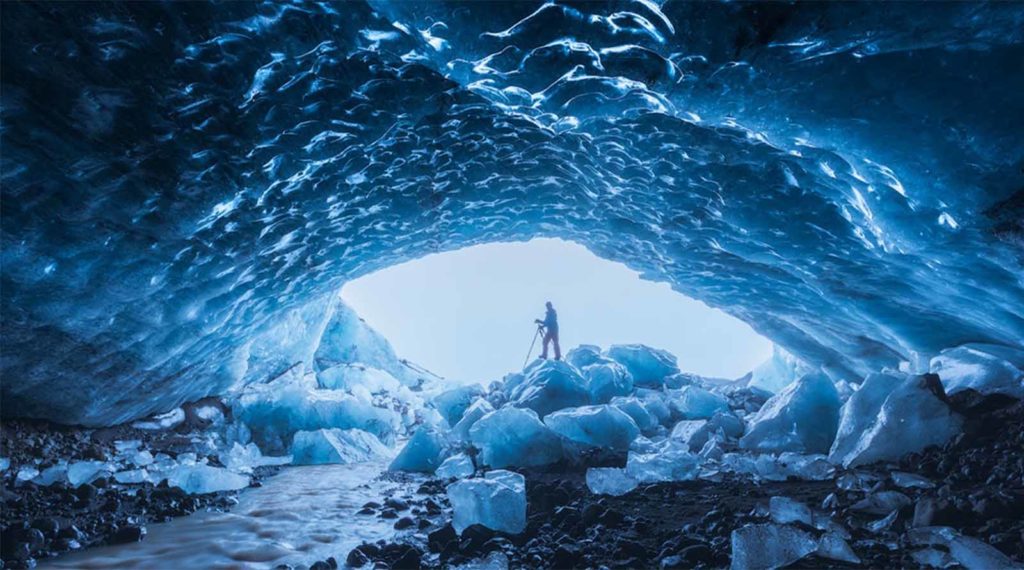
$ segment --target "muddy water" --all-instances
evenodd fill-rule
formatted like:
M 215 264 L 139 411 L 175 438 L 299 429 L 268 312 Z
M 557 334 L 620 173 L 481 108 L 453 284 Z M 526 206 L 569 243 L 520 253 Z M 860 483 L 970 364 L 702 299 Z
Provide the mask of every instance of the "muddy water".
M 204 568 L 229 569 L 262 569 L 284 564 L 304 568 L 316 561 L 333 555 L 342 565 L 349 550 L 363 541 L 387 538 L 394 535 L 393 522 L 370 516 L 359 516 L 354 514 L 368 500 L 378 500 L 392 490 L 401 491 L 416 484 L 374 480 L 384 467 L 378 463 L 292 467 L 265 481 L 263 486 L 242 492 L 239 504 L 228 513 L 204 512 L 165 523 L 148 525 L 148 535 L 142 542 L 125 545 L 99 547 L 41 562 L 40 568 L 69 569 L 145 568 L 150 569 Z

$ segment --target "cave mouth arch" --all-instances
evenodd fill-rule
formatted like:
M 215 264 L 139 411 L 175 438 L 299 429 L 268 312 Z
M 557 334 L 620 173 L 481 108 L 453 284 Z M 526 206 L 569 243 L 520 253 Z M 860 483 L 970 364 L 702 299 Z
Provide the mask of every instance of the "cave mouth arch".
M 457 384 L 494 381 L 521 366 L 534 330 L 531 319 L 542 316 L 544 302 L 551 299 L 560 314 L 562 353 L 579 344 L 608 345 L 639 343 L 664 349 L 677 356 L 683 370 L 707 377 L 731 379 L 742 376 L 772 356 L 771 343 L 734 318 L 674 291 L 666 284 L 646 281 L 624 266 L 599 258 L 578 244 L 555 239 L 535 239 L 522 243 L 496 242 L 428 256 L 383 269 L 350 282 L 341 289 L 342 300 L 391 343 L 398 354 Z M 538 344 L 531 354 L 535 359 L 541 350 Z

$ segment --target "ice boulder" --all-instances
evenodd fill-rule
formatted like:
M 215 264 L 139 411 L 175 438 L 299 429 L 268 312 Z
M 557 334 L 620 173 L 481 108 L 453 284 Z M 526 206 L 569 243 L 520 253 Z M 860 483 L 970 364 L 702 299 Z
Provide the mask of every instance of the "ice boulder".
M 475 468 L 472 459 L 464 453 L 460 453 L 449 457 L 442 462 L 435 472 L 435 476 L 441 478 L 462 478 L 472 476 L 475 472 Z
M 829 453 L 831 460 L 840 464 L 843 458 L 850 454 L 861 436 L 876 420 L 883 404 L 890 393 L 908 379 L 903 373 L 870 373 L 862 383 L 860 389 L 855 392 L 841 408 L 840 419 L 835 440 Z
M 586 387 L 586 382 L 576 369 L 564 362 L 551 360 L 541 360 L 526 368 L 524 380 L 509 394 L 511 402 L 517 407 L 533 409 L 540 417 L 561 409 L 590 404 L 590 397 Z
M 559 436 L 542 423 L 533 410 L 508 407 L 493 412 L 478 420 L 470 429 L 470 442 L 480 450 L 480 457 L 483 463 L 493 468 L 500 468 L 513 466 L 522 467 L 547 465 L 559 461 L 562 457 L 562 445 Z
M 780 347 L 774 345 L 772 356 L 752 371 L 751 376 L 747 383 L 747 387 L 760 389 L 773 393 L 777 393 L 811 371 L 807 366 Z
M 658 423 L 662 425 L 671 425 L 672 417 L 672 411 L 667 402 L 665 394 L 661 391 L 641 388 L 634 391 L 635 396 L 640 399 L 650 415 L 655 418 Z
M 384 391 L 396 392 L 402 386 L 398 380 L 388 372 L 372 367 L 356 363 L 348 363 L 334 366 L 318 372 L 316 376 L 320 387 L 327 389 L 335 389 L 350 390 L 357 387 L 365 389 L 372 393 Z
M 463 386 L 448 390 L 439 394 L 432 399 L 433 404 L 444 419 L 448 422 L 449 426 L 455 426 L 472 403 L 485 394 L 483 387 L 478 384 Z
M 109 476 L 115 471 L 115 467 L 109 463 L 101 461 L 78 461 L 69 464 L 66 469 L 66 474 L 68 482 L 72 487 L 77 487 L 82 484 L 89 483 L 101 477 Z
M 592 364 L 582 369 L 590 396 L 590 401 L 596 404 L 602 404 L 607 403 L 615 397 L 626 396 L 633 392 L 633 380 L 629 372 L 621 365 L 612 361 L 605 361 Z
M 963 418 L 951 410 L 948 404 L 939 378 L 932 374 L 909 377 L 888 394 L 875 417 L 871 421 L 857 423 L 864 426 L 862 431 L 844 434 L 844 439 L 833 447 L 835 451 L 830 458 L 834 461 L 848 467 L 886 460 L 896 460 L 908 453 L 920 451 L 929 446 L 943 444 L 961 431 Z
M 612 345 L 607 352 L 607 356 L 621 364 L 631 373 L 635 386 L 658 387 L 662 386 L 666 377 L 680 372 L 675 356 L 666 351 L 637 344 L 629 345 Z
M 599 494 L 605 494 L 615 496 L 623 495 L 635 489 L 638 485 L 638 481 L 626 473 L 625 469 L 621 468 L 589 468 L 586 474 L 586 482 L 589 489 L 592 493 Z
M 741 448 L 769 452 L 827 453 L 833 442 L 839 420 L 840 403 L 838 394 L 831 380 L 821 372 L 815 372 L 804 376 L 769 399 L 754 417 L 749 421 L 747 432 L 739 441 Z
M 413 435 L 402 450 L 391 463 L 388 469 L 392 471 L 400 471 L 433 473 L 440 465 L 447 456 L 448 448 L 447 443 L 442 435 L 434 429 L 427 427 L 421 427 Z
M 387 457 L 390 451 L 373 434 L 357 429 L 341 430 L 336 428 L 297 432 L 294 437 L 291 449 L 292 463 L 296 465 L 341 464 L 362 462 Z
M 625 451 L 636 437 L 640 435 L 640 430 L 629 415 L 615 407 L 607 404 L 566 409 L 548 414 L 543 423 L 556 433 L 575 443 L 588 447 L 594 447 L 618 451 Z
M 700 451 L 708 441 L 718 434 L 723 438 L 738 438 L 743 434 L 744 422 L 729 412 L 718 412 L 709 420 L 684 420 L 677 423 L 671 432 L 670 437 L 686 444 L 693 451 Z
M 649 413 L 647 409 L 639 399 L 635 397 L 620 397 L 612 399 L 611 404 L 627 414 L 631 417 L 643 433 L 648 433 L 658 425 L 658 420 Z
M 247 476 L 234 473 L 226 469 L 202 464 L 191 463 L 178 465 L 170 472 L 167 478 L 168 486 L 177 487 L 189 494 L 201 494 L 237 490 L 247 487 L 251 479 Z
M 564 360 L 577 369 L 581 370 L 588 366 L 604 360 L 602 356 L 600 347 L 593 345 L 580 345 L 570 350 L 565 356 Z
M 968 570 L 990 570 L 994 569 L 1009 570 L 1024 570 L 1024 565 L 1008 557 L 999 550 L 980 540 L 962 534 L 953 528 L 936 526 L 911 529 L 906 536 L 912 544 L 944 547 L 956 562 Z
M 527 506 L 525 478 L 520 474 L 502 470 L 489 471 L 483 478 L 466 479 L 450 484 L 447 488 L 447 494 L 453 509 L 452 525 L 460 535 L 469 526 L 479 524 L 496 531 L 516 534 L 525 530 Z
M 785 567 L 817 551 L 818 543 L 810 533 L 790 525 L 768 524 L 756 524 L 744 526 L 733 531 L 731 537 L 732 558 L 731 570 L 767 570 Z
M 466 409 L 461 418 L 454 426 L 452 430 L 452 436 L 459 441 L 467 441 L 469 438 L 469 430 L 478 420 L 487 414 L 494 411 L 494 406 L 486 399 L 481 398 L 477 400 Z
M 649 453 L 641 453 L 630 451 L 625 469 L 625 474 L 642 483 L 690 480 L 696 478 L 700 471 L 699 457 L 689 452 L 687 446 L 671 440 L 667 440 L 661 444 L 656 451 Z
M 725 397 L 692 385 L 668 392 L 668 405 L 674 416 L 684 420 L 707 419 L 722 411 L 727 411 L 729 407 L 728 401 Z
M 1003 346 L 987 344 L 967 344 L 957 347 L 944 350 L 930 362 L 930 371 L 940 377 L 946 393 L 951 395 L 967 389 L 972 389 L 983 394 L 991 394 L 998 393 L 1020 398 L 1024 397 L 1024 350 Z

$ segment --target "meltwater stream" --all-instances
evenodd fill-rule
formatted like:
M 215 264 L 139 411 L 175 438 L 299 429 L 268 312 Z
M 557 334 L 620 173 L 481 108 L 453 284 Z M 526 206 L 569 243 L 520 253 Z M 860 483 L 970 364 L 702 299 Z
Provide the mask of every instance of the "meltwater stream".
M 378 480 L 376 476 L 385 469 L 382 463 L 292 467 L 265 481 L 263 487 L 243 491 L 238 505 L 229 512 L 203 512 L 161 524 L 149 525 L 147 538 L 139 543 L 101 547 L 43 562 L 39 568 L 105 569 L 110 568 L 173 568 L 262 569 L 284 564 L 303 569 L 318 560 L 343 557 L 360 542 L 391 538 L 394 533 L 393 522 L 373 517 L 358 517 L 354 514 L 366 502 L 403 489 L 413 484 Z

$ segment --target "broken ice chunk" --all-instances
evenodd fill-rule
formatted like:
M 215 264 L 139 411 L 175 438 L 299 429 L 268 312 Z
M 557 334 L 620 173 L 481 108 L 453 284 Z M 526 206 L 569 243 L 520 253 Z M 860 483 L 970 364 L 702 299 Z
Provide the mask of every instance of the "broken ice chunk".
M 500 409 L 485 416 L 476 422 L 470 430 L 470 439 L 473 445 L 481 450 L 482 463 L 494 468 L 500 468 L 512 466 L 523 467 L 547 465 L 559 461 L 562 457 L 562 446 L 560 438 L 539 420 L 537 414 L 532 410 L 509 407 Z
M 867 376 L 859 388 L 841 408 L 840 417 L 836 438 L 829 453 L 832 461 L 839 463 L 852 452 L 862 434 L 875 422 L 885 400 L 893 390 L 908 379 L 906 375 L 894 373 L 872 373 Z
M 8 458 L 0 457 L 0 472 L 5 472 L 10 466 L 10 459 Z
M 769 510 L 771 518 L 775 523 L 784 524 L 799 522 L 811 526 L 813 521 L 812 512 L 808 506 L 803 503 L 784 496 L 776 496 L 770 498 L 769 505 Z
M 894 510 L 885 517 L 881 519 L 868 523 L 866 527 L 869 531 L 877 534 L 885 532 L 889 530 L 895 522 L 900 511 Z
M 447 494 L 453 508 L 452 525 L 460 535 L 468 527 L 474 524 L 480 524 L 493 530 L 517 534 L 525 528 L 527 507 L 525 478 L 520 474 L 502 470 L 489 471 L 483 478 L 466 479 L 450 484 L 447 488 Z
M 699 473 L 699 459 L 697 455 L 691 454 L 686 446 L 668 439 L 657 452 L 644 454 L 633 452 L 629 453 L 625 470 L 627 475 L 642 483 L 670 481 L 681 481 L 694 479 Z
M 707 440 L 707 420 L 684 420 L 677 423 L 673 428 L 670 437 L 683 443 L 691 450 L 702 447 Z
M 851 510 L 880 515 L 887 515 L 892 512 L 911 504 L 911 500 L 904 494 L 894 491 L 881 491 L 871 494 L 851 506 Z
M 150 482 L 151 480 L 146 469 L 135 469 L 131 470 L 121 471 L 114 474 L 114 478 L 118 483 L 127 484 L 134 484 Z
M 601 355 L 601 348 L 594 345 L 579 345 L 568 352 L 565 356 L 565 361 L 581 371 L 587 366 L 597 363 L 603 359 Z
M 516 407 L 533 409 L 541 419 L 550 413 L 561 409 L 586 405 L 590 403 L 590 395 L 586 388 L 586 382 L 576 369 L 564 362 L 552 360 L 540 360 L 530 365 L 525 371 L 525 379 L 509 393 L 510 400 Z
M 200 464 L 180 465 L 173 469 L 168 476 L 168 486 L 177 487 L 189 494 L 201 494 L 235 490 L 247 487 L 250 482 L 250 477 L 230 472 L 226 469 Z
M 471 561 L 452 567 L 452 570 L 509 570 L 509 560 L 507 555 L 499 550 L 495 550 L 485 557 Z
M 118 440 L 113 443 L 118 455 L 128 455 L 132 452 L 138 450 L 141 445 L 141 440 Z
M 976 343 L 972 343 L 944 350 L 930 362 L 930 371 L 939 376 L 947 394 L 952 394 L 971 388 L 983 394 L 1001 393 L 1018 398 L 1024 397 L 1024 351 L 1006 346 Z
M 291 450 L 291 464 L 298 465 L 343 464 L 363 462 L 387 457 L 391 452 L 372 433 L 356 429 L 342 430 L 334 428 L 311 431 L 300 431 L 295 434 Z M 234 461 L 225 464 L 230 468 L 234 465 L 249 465 L 254 466 L 265 464 L 265 458 L 253 454 L 243 457 L 236 456 Z
M 639 434 L 639 429 L 630 416 L 617 408 L 609 405 L 598 405 L 566 409 L 549 414 L 544 420 L 544 424 L 556 433 L 573 442 L 586 446 L 622 451 L 628 450 L 630 444 Z
M 495 410 L 494 406 L 486 399 L 481 398 L 477 400 L 466 409 L 462 417 L 454 426 L 452 430 L 453 437 L 460 441 L 467 441 L 469 438 L 469 430 L 480 418 Z
M 852 549 L 843 537 L 833 533 L 826 533 L 820 538 L 816 552 L 818 556 L 834 560 L 852 563 L 853 564 L 860 564 L 861 560 Z
M 152 430 L 159 430 L 172 428 L 185 421 L 185 414 L 183 409 L 179 407 L 165 413 L 156 415 L 144 420 L 135 422 L 131 425 L 137 429 Z
M 827 453 L 835 435 L 839 419 L 840 401 L 832 381 L 820 371 L 804 376 L 769 399 L 750 421 L 747 432 L 740 440 L 740 448 L 771 452 L 791 451 L 805 453 Z
M 433 473 L 447 455 L 447 443 L 439 432 L 429 427 L 421 427 L 414 434 L 402 450 L 389 466 L 389 471 L 403 471 Z
M 77 487 L 83 484 L 91 482 L 101 477 L 111 474 L 114 470 L 113 466 L 107 462 L 99 461 L 81 461 L 68 464 L 67 477 L 69 485 L 73 487 Z
M 49 486 L 58 483 L 62 483 L 67 481 L 67 475 L 68 465 L 66 461 L 62 461 L 57 464 L 44 469 L 34 481 L 37 485 L 44 486 Z
M 927 567 L 943 569 L 956 565 L 957 563 L 948 552 L 938 550 L 934 548 L 927 548 L 910 553 L 912 557 L 921 567 Z
M 638 487 L 638 482 L 633 478 L 626 474 L 625 469 L 619 468 L 589 468 L 586 474 L 586 483 L 591 492 L 597 494 L 605 494 L 615 496 L 619 496 L 627 493 Z
M 642 432 L 648 433 L 658 425 L 658 420 L 649 413 L 647 409 L 639 399 L 635 397 L 620 397 L 612 399 L 611 404 L 629 415 L 634 421 Z
M 949 551 L 953 559 L 968 570 L 1012 569 L 1017 570 L 1024 568 L 1022 564 L 1011 559 L 997 549 L 977 539 L 963 535 L 958 531 L 949 527 L 922 527 L 909 530 L 907 536 L 912 544 L 932 546 L 937 545 L 945 546 Z
M 472 403 L 485 394 L 482 386 L 478 384 L 473 385 L 463 386 L 448 390 L 439 394 L 433 398 L 432 402 L 443 418 L 447 421 L 449 426 L 455 426 Z
M 931 445 L 942 445 L 961 431 L 962 418 L 950 409 L 938 377 L 928 374 L 908 378 L 887 395 L 876 416 L 872 421 L 863 424 L 863 430 L 845 435 L 842 442 L 837 441 L 830 456 L 831 460 L 847 467 L 886 460 L 895 460 L 908 453 L 919 451 Z M 847 403 L 847 407 L 856 400 L 859 391 Z
M 475 468 L 472 459 L 465 454 L 461 453 L 447 458 L 435 471 L 435 476 L 441 478 L 462 478 L 472 476 L 475 472 Z
M 632 377 L 626 368 L 615 362 L 607 361 L 592 364 L 582 369 L 590 396 L 590 401 L 596 404 L 608 403 L 612 398 L 629 395 L 633 390 L 633 381 Z
M 39 476 L 40 472 L 37 468 L 29 466 L 22 466 L 18 471 L 16 477 L 16 483 L 23 483 L 34 479 Z
M 667 351 L 653 348 L 638 344 L 629 345 L 612 345 L 607 352 L 607 356 L 621 364 L 631 373 L 635 386 L 661 387 L 665 377 L 675 374 L 679 372 L 676 357 Z
M 797 561 L 818 550 L 818 543 L 811 534 L 792 526 L 773 524 L 757 524 L 742 527 L 733 531 L 731 536 L 732 556 L 731 569 L 736 570 L 766 570 L 784 567 Z
M 729 410 L 728 400 L 724 397 L 695 386 L 685 386 L 681 389 L 669 391 L 668 403 L 671 410 L 675 416 L 685 420 L 709 419 L 718 412 Z
M 921 476 L 909 473 L 895 471 L 890 474 L 894 484 L 902 488 L 934 488 L 935 484 L 930 480 Z

